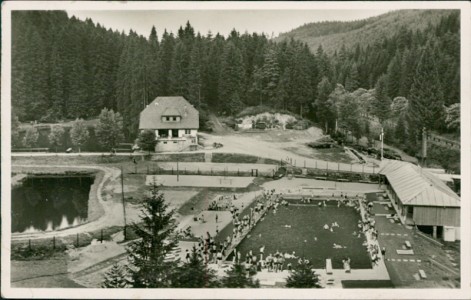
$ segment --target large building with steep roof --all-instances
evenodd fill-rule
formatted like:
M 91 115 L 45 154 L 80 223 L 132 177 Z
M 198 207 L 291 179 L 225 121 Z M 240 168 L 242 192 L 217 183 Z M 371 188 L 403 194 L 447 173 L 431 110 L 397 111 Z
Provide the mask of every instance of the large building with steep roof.
M 461 202 L 459 196 L 439 178 L 432 173 L 414 164 L 400 161 L 386 159 L 382 161 L 379 172 L 384 178 L 389 196 L 393 205 L 397 212 L 403 224 L 420 226 L 426 230 L 430 230 L 434 237 L 442 237 L 446 240 L 451 240 L 460 239 L 460 210 Z
M 158 97 L 141 112 L 140 116 L 139 131 L 150 130 L 155 131 L 157 142 L 155 148 L 155 152 L 174 151 L 185 151 L 197 149 L 198 139 L 197 135 L 199 127 L 199 113 L 183 96 L 172 96 L 170 97 Z

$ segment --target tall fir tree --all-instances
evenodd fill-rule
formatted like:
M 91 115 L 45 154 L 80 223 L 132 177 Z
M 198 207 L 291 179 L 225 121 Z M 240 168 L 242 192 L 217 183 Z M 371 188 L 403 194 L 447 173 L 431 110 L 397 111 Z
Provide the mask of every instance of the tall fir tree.
M 350 69 L 350 71 L 346 78 L 345 83 L 345 89 L 350 92 L 352 92 L 359 88 L 360 86 L 358 69 L 357 65 L 354 63 Z
M 388 96 L 392 99 L 395 97 L 399 96 L 403 96 L 405 95 L 400 95 L 401 79 L 401 61 L 402 55 L 400 52 L 396 52 L 395 56 L 394 57 L 391 61 L 388 66 L 387 73 L 387 92 Z
M 303 261 L 295 266 L 286 280 L 286 287 L 291 288 L 321 288 L 319 277 L 312 268 L 312 267 L 307 261 L 303 260 Z
M 172 288 L 213 288 L 219 286 L 219 282 L 216 275 L 216 271 L 208 266 L 204 261 L 203 257 L 198 253 L 194 246 L 189 254 L 189 259 L 180 266 L 175 270 L 174 275 L 172 282 Z
M 253 280 L 252 276 L 248 275 L 244 265 L 239 263 L 237 263 L 232 265 L 230 269 L 226 271 L 226 275 L 222 278 L 221 282 L 224 287 L 231 288 L 258 288 L 260 285 L 258 280 Z
M 442 87 L 440 83 L 435 56 L 432 49 L 432 45 L 428 44 L 422 51 L 416 70 L 409 98 L 409 113 L 419 129 L 420 128 L 425 127 L 429 129 L 439 129 L 443 124 L 443 111 L 444 99 Z
M 384 125 L 384 121 L 389 118 L 390 112 L 391 100 L 387 93 L 387 75 L 383 74 L 378 80 L 375 86 L 375 94 L 372 105 L 372 112 L 378 119 L 381 124 Z
M 239 98 L 242 93 L 243 83 L 243 76 L 244 72 L 242 66 L 242 57 L 240 52 L 232 42 L 228 42 L 224 50 L 219 80 L 218 93 L 219 103 L 219 107 L 231 114 L 235 113 L 243 101 Z
M 174 233 L 175 227 L 174 210 L 171 210 L 165 200 L 164 196 L 159 190 L 156 184 L 153 184 L 150 189 L 150 196 L 146 196 L 142 203 L 141 218 L 141 223 L 132 223 L 132 229 L 139 238 L 132 242 L 128 248 L 129 273 L 132 281 L 132 287 L 137 288 L 154 288 L 171 287 L 172 281 L 173 271 L 176 267 L 176 262 L 166 260 L 166 255 L 170 253 L 176 246 L 176 241 Z

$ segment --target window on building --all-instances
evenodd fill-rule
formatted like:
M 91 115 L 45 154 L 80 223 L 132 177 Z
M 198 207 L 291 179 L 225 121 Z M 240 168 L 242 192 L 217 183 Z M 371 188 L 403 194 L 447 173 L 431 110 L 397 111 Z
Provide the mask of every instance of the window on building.
M 166 129 L 159 129 L 158 132 L 159 137 L 163 138 L 167 138 L 168 136 L 168 130 Z
M 166 121 L 170 121 L 170 117 L 166 116 L 165 119 Z
M 178 129 L 172 129 L 172 137 L 175 138 L 179 137 L 178 133 Z
M 177 144 L 177 141 L 173 141 L 174 144 Z
M 185 134 L 191 134 L 191 130 L 189 129 L 185 129 Z
M 163 144 L 167 144 L 166 140 L 165 142 L 164 140 Z
M 172 118 L 173 121 L 177 121 L 177 117 L 175 116 L 173 117 Z

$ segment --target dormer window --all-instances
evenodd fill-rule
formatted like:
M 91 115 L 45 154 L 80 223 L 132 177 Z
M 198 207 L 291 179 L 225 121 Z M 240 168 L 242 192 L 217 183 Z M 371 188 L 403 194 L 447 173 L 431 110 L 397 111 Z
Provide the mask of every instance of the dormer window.
M 162 116 L 162 121 L 165 122 L 176 122 L 180 121 L 181 117 L 179 116 Z

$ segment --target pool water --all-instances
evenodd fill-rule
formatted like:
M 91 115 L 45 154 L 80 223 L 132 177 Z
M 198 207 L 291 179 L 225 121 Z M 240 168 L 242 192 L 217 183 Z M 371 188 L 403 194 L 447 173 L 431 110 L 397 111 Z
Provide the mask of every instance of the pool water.
M 293 250 L 296 256 L 303 256 L 310 261 L 314 268 L 324 268 L 326 259 L 331 257 L 333 269 L 342 269 L 342 259 L 350 256 L 352 269 L 368 269 L 372 267 L 370 259 L 366 249 L 362 244 L 366 239 L 363 233 L 358 237 L 352 233 L 358 233 L 357 223 L 361 216 L 354 208 L 344 206 L 338 207 L 334 205 L 320 208 L 316 205 L 292 205 L 286 206 L 280 206 L 277 210 L 275 215 L 272 209 L 267 214 L 252 230 L 236 248 L 242 255 L 242 259 L 251 250 L 258 255 L 261 246 L 265 246 L 264 253 L 266 257 L 269 253 L 273 254 L 277 251 L 292 254 Z M 330 225 L 336 221 L 340 227 L 334 227 L 333 231 L 322 229 L 325 224 Z M 343 247 L 334 249 L 334 243 Z M 292 264 L 297 262 L 293 259 Z M 289 258 L 286 263 L 290 262 Z

